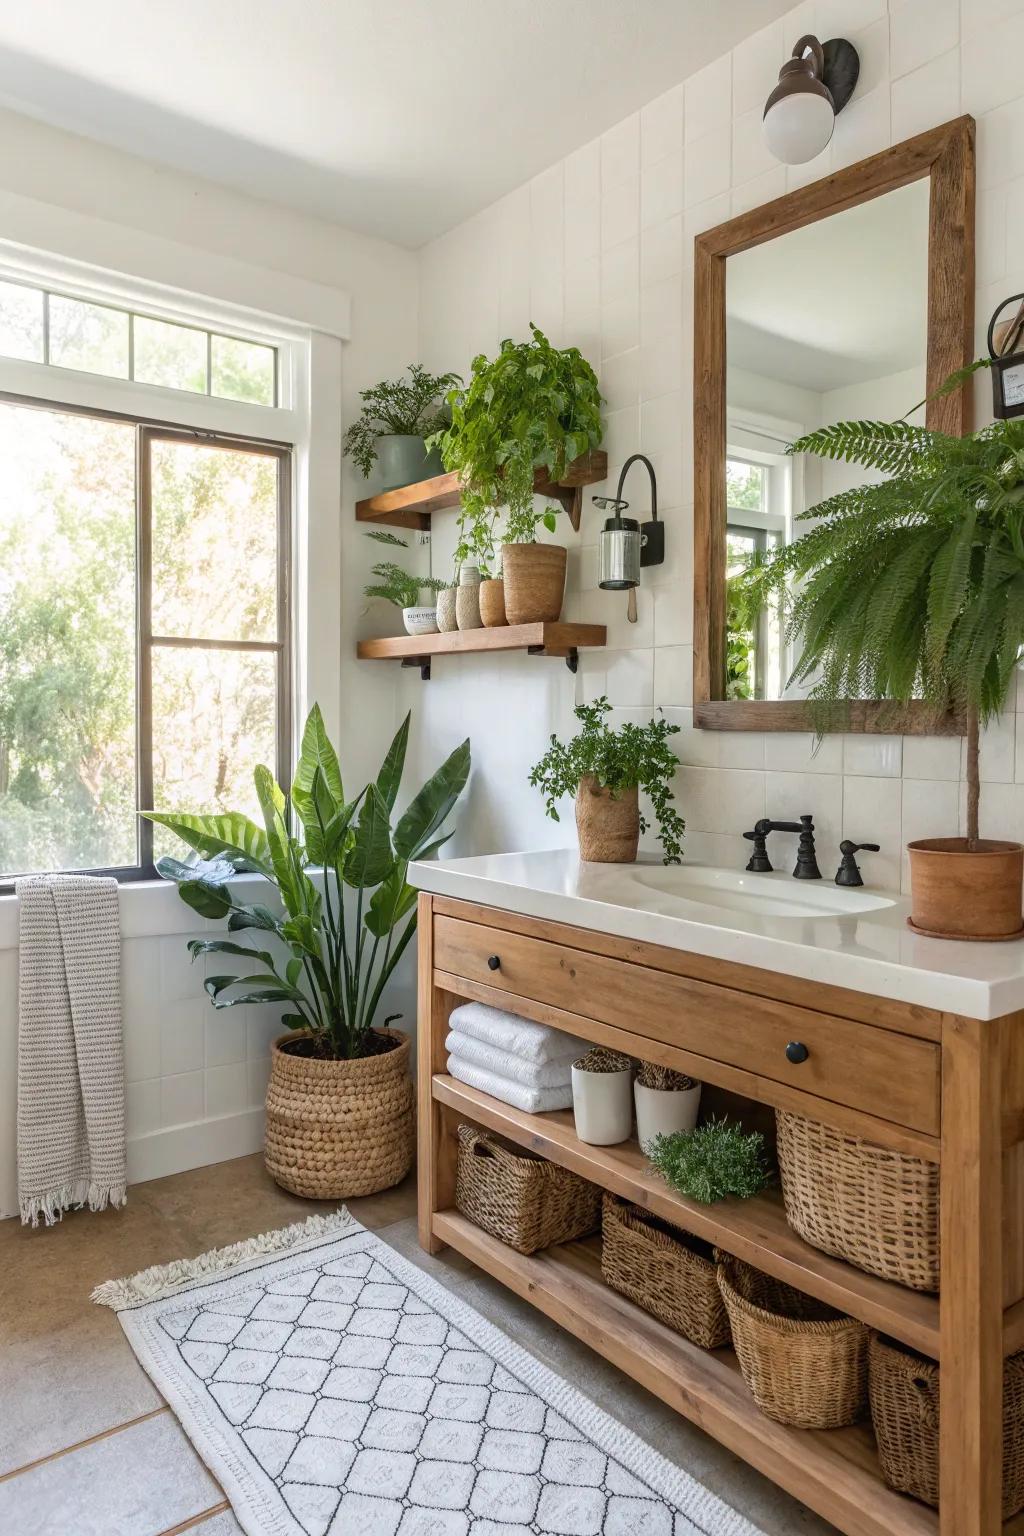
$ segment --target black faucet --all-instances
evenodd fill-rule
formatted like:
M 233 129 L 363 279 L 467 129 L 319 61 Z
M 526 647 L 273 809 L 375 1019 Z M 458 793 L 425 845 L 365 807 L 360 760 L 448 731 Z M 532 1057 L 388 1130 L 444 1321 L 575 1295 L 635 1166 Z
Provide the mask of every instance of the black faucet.
M 880 845 L 870 843 L 858 844 L 844 839 L 839 846 L 842 857 L 840 866 L 835 877 L 836 886 L 853 887 L 862 886 L 864 882 L 854 856 L 861 851 L 880 852 Z
M 767 855 L 766 842 L 767 836 L 774 831 L 784 831 L 800 833 L 796 863 L 793 873 L 795 879 L 821 879 L 821 874 L 816 861 L 812 815 L 802 815 L 798 822 L 772 820 L 766 817 L 758 820 L 753 830 L 742 834 L 746 840 L 752 841 L 754 848 L 746 868 L 747 872 L 771 872 L 773 867 Z

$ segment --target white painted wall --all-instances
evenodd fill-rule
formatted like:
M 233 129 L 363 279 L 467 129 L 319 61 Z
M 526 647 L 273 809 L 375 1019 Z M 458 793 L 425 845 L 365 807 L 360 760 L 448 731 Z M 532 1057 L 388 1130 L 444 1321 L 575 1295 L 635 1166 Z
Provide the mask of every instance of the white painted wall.
M 978 349 L 995 302 L 1024 286 L 1024 88 L 1016 62 L 1024 39 L 1024 2 L 1018 0 L 807 0 L 789 14 L 421 252 L 421 356 L 428 366 L 464 368 L 475 351 L 493 351 L 502 336 L 524 334 L 531 317 L 562 344 L 577 343 L 598 368 L 607 400 L 607 442 L 612 482 L 628 452 L 640 448 L 654 458 L 667 530 L 667 561 L 639 591 L 639 624 L 626 626 L 624 597 L 595 591 L 599 514 L 588 503 L 580 536 L 562 535 L 570 546 L 568 617 L 609 623 L 608 649 L 585 655 L 575 689 L 561 663 L 532 658 L 468 658 L 436 665 L 428 688 L 406 678 L 401 693 L 421 704 L 419 750 L 430 755 L 456 731 L 471 735 L 478 774 L 456 846 L 476 852 L 572 843 L 572 826 L 553 827 L 525 776 L 551 729 L 569 730 L 573 700 L 607 692 L 619 718 L 646 718 L 658 704 L 680 725 L 678 793 L 688 824 L 688 853 L 740 868 L 747 849 L 738 836 L 759 815 L 815 814 L 826 874 L 841 836 L 879 841 L 885 852 L 864 858 L 869 881 L 893 889 L 905 878 L 901 849 L 905 840 L 956 830 L 963 800 L 960 742 L 933 738 L 830 737 L 815 754 L 810 736 L 694 732 L 691 713 L 692 575 L 692 245 L 697 232 L 965 111 L 978 118 Z M 831 148 L 810 165 L 788 169 L 772 161 L 760 140 L 762 105 L 797 37 L 807 31 L 851 37 L 861 54 L 857 96 L 838 120 Z M 982 746 L 982 833 L 1017 838 L 1024 836 L 1024 744 L 1016 750 L 1018 718 L 1011 710 Z M 631 477 L 626 496 L 645 509 L 643 476 Z M 451 535 L 445 519 L 435 517 L 435 558 Z M 989 418 L 988 383 L 978 388 L 979 422 Z

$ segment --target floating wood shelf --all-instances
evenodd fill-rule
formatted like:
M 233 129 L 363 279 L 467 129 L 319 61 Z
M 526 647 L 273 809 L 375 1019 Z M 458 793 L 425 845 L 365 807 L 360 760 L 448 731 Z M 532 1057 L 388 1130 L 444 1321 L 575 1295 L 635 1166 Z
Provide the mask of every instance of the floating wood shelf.
M 463 1084 L 443 1073 L 433 1077 L 433 1096 L 447 1107 L 564 1167 L 694 1235 L 722 1248 L 760 1269 L 902 1341 L 932 1358 L 939 1359 L 939 1299 L 878 1278 L 810 1247 L 789 1228 L 779 1193 L 771 1190 L 748 1200 L 728 1199 L 702 1206 L 672 1190 L 649 1166 L 636 1141 L 598 1148 L 578 1140 L 571 1112 L 550 1112 L 539 1116 L 527 1114 Z
M 424 679 L 429 679 L 431 658 L 437 655 L 524 650 L 530 653 L 562 657 L 573 672 L 577 670 L 579 648 L 602 647 L 606 640 L 606 627 L 601 625 L 556 622 L 508 626 L 412 636 L 385 637 L 360 641 L 356 646 L 359 659 L 398 659 L 406 666 L 418 666 Z
M 460 483 L 457 473 L 445 474 L 361 500 L 356 503 L 356 520 L 417 530 L 430 530 L 432 512 L 458 506 L 460 497 Z M 546 470 L 542 468 L 535 472 L 534 493 L 560 501 L 575 531 L 579 531 L 583 486 L 602 482 L 607 477 L 607 452 L 597 449 L 567 465 L 565 473 L 557 484 L 551 481 Z

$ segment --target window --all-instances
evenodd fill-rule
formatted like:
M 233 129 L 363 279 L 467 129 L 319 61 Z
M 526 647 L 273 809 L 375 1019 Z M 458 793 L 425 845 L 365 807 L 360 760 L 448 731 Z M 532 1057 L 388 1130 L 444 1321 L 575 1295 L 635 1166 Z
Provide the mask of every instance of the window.
M 290 743 L 288 597 L 291 455 L 287 447 L 0 398 L 0 881 L 33 871 L 110 869 L 127 877 L 151 874 L 154 858 L 178 843 L 136 816 L 137 808 L 258 811 L 252 784 L 253 766 L 264 761 L 286 782 Z M 160 338 L 164 367 L 188 378 L 188 337 Z M 79 317 L 77 345 L 110 343 L 88 317 Z
M 0 280 L 0 356 L 269 407 L 277 406 L 279 360 L 276 346 L 58 293 L 22 283 Z
M 776 609 L 758 614 L 751 611 L 737 579 L 756 556 L 777 547 L 784 538 L 788 509 L 775 504 L 788 498 L 788 479 L 773 473 L 769 462 L 759 463 L 731 456 L 726 461 L 727 524 L 726 529 L 726 666 L 725 695 L 726 699 L 778 698 L 782 696 L 783 642 L 781 615 Z

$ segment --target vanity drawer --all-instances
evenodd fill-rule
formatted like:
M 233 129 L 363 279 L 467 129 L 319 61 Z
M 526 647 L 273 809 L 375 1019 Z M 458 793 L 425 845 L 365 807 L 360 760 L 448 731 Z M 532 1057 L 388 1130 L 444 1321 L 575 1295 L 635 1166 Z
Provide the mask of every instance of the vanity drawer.
M 644 1036 L 931 1135 L 939 1131 L 940 1051 L 934 1044 L 885 1029 L 617 959 L 461 919 L 436 914 L 433 932 L 434 969 L 507 993 L 512 1012 L 519 996 Z

